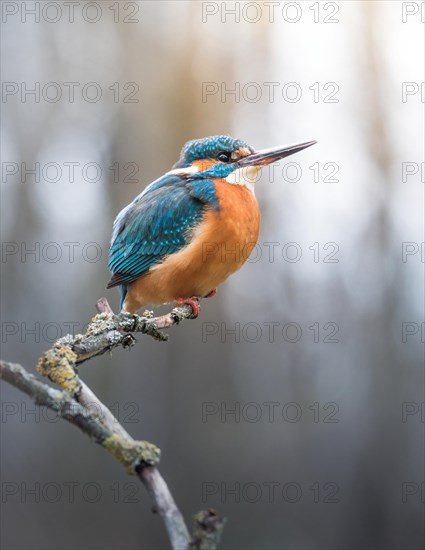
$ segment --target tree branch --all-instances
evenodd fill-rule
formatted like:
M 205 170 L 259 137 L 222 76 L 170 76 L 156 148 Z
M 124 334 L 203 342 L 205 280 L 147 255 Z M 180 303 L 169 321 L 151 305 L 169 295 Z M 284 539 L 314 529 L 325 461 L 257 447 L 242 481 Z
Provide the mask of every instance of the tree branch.
M 135 344 L 136 340 L 130 333 L 134 332 L 146 334 L 159 341 L 168 341 L 168 334 L 161 331 L 179 323 L 183 320 L 193 318 L 193 312 L 190 305 L 183 305 L 175 308 L 169 313 L 159 317 L 151 318 L 151 312 L 146 311 L 144 316 L 126 313 L 114 314 L 105 298 L 101 298 L 96 304 L 99 314 L 94 317 L 88 327 L 85 335 L 79 334 L 75 336 L 67 335 L 56 342 L 55 346 L 66 345 L 76 354 L 75 364 L 80 364 L 96 356 L 101 355 L 118 347 L 129 348 Z
M 145 333 L 159 340 L 166 340 L 168 336 L 160 331 L 192 316 L 192 308 L 187 305 L 173 309 L 169 314 L 155 318 L 132 315 L 114 315 L 106 299 L 100 299 L 97 304 L 99 313 L 91 322 L 85 335 L 67 336 L 57 341 L 51 349 L 43 354 L 38 363 L 38 371 L 61 386 L 62 391 L 57 390 L 40 381 L 20 365 L 0 360 L 0 377 L 27 394 L 38 405 L 47 407 L 57 412 L 62 418 L 75 425 L 110 453 L 115 459 L 126 467 L 128 473 L 139 477 L 153 500 L 155 510 L 163 520 L 173 550 L 213 550 L 217 547 L 225 522 L 214 510 L 202 511 L 195 515 L 193 539 L 190 535 L 183 518 L 165 481 L 156 467 L 160 454 L 158 447 L 145 441 L 136 441 L 127 432 L 110 411 L 78 376 L 76 369 L 82 362 L 120 346 L 128 347 L 136 342 L 129 331 Z
M 113 313 L 106 299 L 102 298 L 95 304 L 99 312 L 91 321 L 85 334 L 67 335 L 56 341 L 52 348 L 43 354 L 39 360 L 37 369 L 40 373 L 59 385 L 63 389 L 73 394 L 81 391 L 81 384 L 76 373 L 76 368 L 84 362 L 94 357 L 101 355 L 118 347 L 128 348 L 133 346 L 136 341 L 131 332 L 137 332 L 146 334 L 160 341 L 165 341 L 169 338 L 162 330 L 179 323 L 183 320 L 193 318 L 192 306 L 186 304 L 175 308 L 168 314 L 156 318 L 151 317 L 151 312 L 147 311 L 142 317 L 135 314 L 123 313 L 117 315 Z
M 160 452 L 156 445 L 143 441 L 137 441 L 131 438 L 122 427 L 118 430 L 111 427 L 110 421 L 104 422 L 100 411 L 106 409 L 105 405 L 87 408 L 67 393 L 54 389 L 38 380 L 20 365 L 7 362 L 0 360 L 0 373 L 1 377 L 33 398 L 37 405 L 45 406 L 57 412 L 59 416 L 78 427 L 113 455 L 115 459 L 122 463 L 130 473 L 134 473 L 135 468 L 142 464 L 149 465 L 158 464 Z M 92 393 L 93 399 L 89 405 L 99 405 L 100 401 Z M 118 420 L 114 419 L 115 426 L 119 425 Z M 109 410 L 109 415 L 113 417 Z

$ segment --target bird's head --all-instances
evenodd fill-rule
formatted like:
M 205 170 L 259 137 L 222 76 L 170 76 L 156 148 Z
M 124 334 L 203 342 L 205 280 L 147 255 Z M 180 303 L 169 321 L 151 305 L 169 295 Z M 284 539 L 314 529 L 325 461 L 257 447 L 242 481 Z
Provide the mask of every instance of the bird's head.
M 259 171 L 265 166 L 302 150 L 316 143 L 316 141 L 311 141 L 298 144 L 257 151 L 244 141 L 226 136 L 212 136 L 206 138 L 189 141 L 183 147 L 179 161 L 173 167 L 172 173 L 200 178 L 222 178 L 230 183 L 246 185 L 251 188 Z

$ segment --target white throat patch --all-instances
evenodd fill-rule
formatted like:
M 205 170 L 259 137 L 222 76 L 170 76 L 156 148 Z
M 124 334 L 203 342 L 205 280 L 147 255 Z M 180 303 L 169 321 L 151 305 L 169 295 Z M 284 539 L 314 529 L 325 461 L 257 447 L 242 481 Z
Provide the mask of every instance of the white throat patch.
M 195 173 L 199 172 L 198 166 L 192 165 L 188 167 L 174 169 L 168 172 L 167 171 L 167 175 L 180 175 L 182 176 L 195 174 Z
M 246 187 L 255 194 L 254 190 L 254 186 L 257 180 L 257 176 L 261 169 L 261 167 L 255 166 L 246 166 L 235 170 L 225 178 L 225 181 L 231 184 L 237 185 L 241 185 Z

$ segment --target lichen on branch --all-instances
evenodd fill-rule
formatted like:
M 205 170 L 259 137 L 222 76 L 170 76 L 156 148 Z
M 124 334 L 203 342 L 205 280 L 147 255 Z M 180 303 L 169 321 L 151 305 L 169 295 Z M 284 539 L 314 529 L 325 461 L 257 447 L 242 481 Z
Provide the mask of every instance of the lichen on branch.
M 93 319 L 84 335 L 66 336 L 60 339 L 40 357 L 37 366 L 38 372 L 60 386 L 61 391 L 53 388 L 39 380 L 20 365 L 0 360 L 0 377 L 27 394 L 39 405 L 55 410 L 62 418 L 75 425 L 110 453 L 132 475 L 137 475 L 145 486 L 154 503 L 154 508 L 162 518 L 173 550 L 216 550 L 225 521 L 213 510 L 202 511 L 194 516 L 194 535 L 190 535 L 183 518 L 166 483 L 156 467 L 160 457 L 160 449 L 152 443 L 134 440 L 126 431 L 110 411 L 78 376 L 77 370 L 81 363 L 120 346 L 126 348 L 133 346 L 137 342 L 131 332 L 138 332 L 149 335 L 157 340 L 164 341 L 169 336 L 161 331 L 176 324 L 185 319 L 194 318 L 190 304 L 176 307 L 169 314 L 154 318 L 148 313 L 142 316 L 127 314 L 115 315 L 104 297 L 97 302 L 98 314 Z

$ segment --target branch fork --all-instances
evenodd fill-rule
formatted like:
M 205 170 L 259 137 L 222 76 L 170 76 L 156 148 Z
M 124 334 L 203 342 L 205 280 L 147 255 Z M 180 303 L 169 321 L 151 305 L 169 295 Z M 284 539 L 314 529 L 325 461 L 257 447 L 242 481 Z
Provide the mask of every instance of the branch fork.
M 160 457 L 160 449 L 152 443 L 134 440 L 109 410 L 79 377 L 78 368 L 83 362 L 119 347 L 127 349 L 135 345 L 136 341 L 132 332 L 146 334 L 160 341 L 166 341 L 168 337 L 163 330 L 193 317 L 192 307 L 187 304 L 174 308 L 169 314 L 154 318 L 150 311 L 141 316 L 125 313 L 117 315 L 113 313 L 106 299 L 102 298 L 96 304 L 99 313 L 92 320 L 85 334 L 68 335 L 56 341 L 52 348 L 41 356 L 37 365 L 38 372 L 60 386 L 61 390 L 55 389 L 39 380 L 20 365 L 0 360 L 0 377 L 29 395 L 38 405 L 48 407 L 58 413 L 62 418 L 75 425 L 104 448 L 120 463 L 124 466 L 130 475 L 137 475 L 145 486 L 153 501 L 154 509 L 162 518 L 173 550 L 213 550 L 217 548 L 225 522 L 214 510 L 201 511 L 194 516 L 194 532 L 192 537 L 166 483 L 156 467 Z

